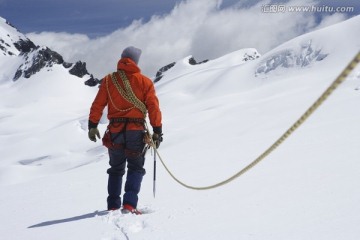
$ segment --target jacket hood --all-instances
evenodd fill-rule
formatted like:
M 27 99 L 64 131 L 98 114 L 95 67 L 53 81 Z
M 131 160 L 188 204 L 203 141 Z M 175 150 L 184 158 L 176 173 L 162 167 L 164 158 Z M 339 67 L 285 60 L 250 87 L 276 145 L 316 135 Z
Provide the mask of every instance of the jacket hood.
M 124 70 L 125 72 L 132 73 L 136 73 L 141 72 L 140 68 L 138 67 L 134 61 L 129 58 L 122 58 L 118 61 L 117 68 L 119 70 Z

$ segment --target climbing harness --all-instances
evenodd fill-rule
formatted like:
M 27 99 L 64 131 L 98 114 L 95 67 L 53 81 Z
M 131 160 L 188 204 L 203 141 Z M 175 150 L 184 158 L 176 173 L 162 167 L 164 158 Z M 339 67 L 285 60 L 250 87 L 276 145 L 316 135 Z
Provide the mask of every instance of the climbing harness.
M 107 128 L 102 139 L 103 145 L 108 148 L 114 150 L 124 148 L 124 145 L 120 143 L 115 143 L 115 140 L 119 137 L 121 133 L 124 133 L 124 139 L 125 138 L 126 140 L 126 136 L 125 132 L 128 123 L 132 123 L 144 125 L 145 119 L 141 118 L 126 118 L 122 117 L 120 118 L 114 118 L 110 119 L 110 125 L 120 124 L 124 124 L 121 130 L 114 136 L 112 136 L 110 131 L 109 126 Z M 124 151 L 127 151 L 126 147 Z M 133 155 L 132 153 L 129 154 Z
M 177 182 L 181 185 L 187 188 L 195 190 L 206 190 L 216 188 L 226 184 L 234 180 L 252 168 L 265 158 L 278 147 L 299 127 L 306 121 L 331 94 L 335 91 L 338 86 L 344 82 L 349 75 L 351 71 L 355 68 L 360 61 L 360 51 L 333 82 L 324 92 L 296 122 L 277 140 L 267 149 L 251 163 L 242 169 L 234 175 L 225 180 L 215 184 L 209 186 L 199 187 L 188 185 L 177 179 L 174 175 L 169 169 L 164 162 L 155 146 L 153 141 L 151 138 L 151 143 L 153 148 L 155 152 L 158 156 L 162 164 L 171 177 Z M 148 129 L 146 122 L 145 124 L 146 129 Z

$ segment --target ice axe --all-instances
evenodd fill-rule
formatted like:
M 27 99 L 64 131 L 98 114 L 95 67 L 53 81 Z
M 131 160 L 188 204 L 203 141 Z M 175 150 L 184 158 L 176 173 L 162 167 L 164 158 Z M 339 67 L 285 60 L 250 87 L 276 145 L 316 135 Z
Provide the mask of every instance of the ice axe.
M 146 144 L 143 151 L 144 155 L 145 155 L 147 149 L 151 148 L 152 146 L 153 150 L 154 157 L 153 174 L 153 195 L 155 199 L 156 191 L 156 146 L 149 131 L 146 131 L 144 141 Z
M 156 153 L 154 149 L 154 165 L 153 170 L 154 168 L 153 175 L 153 195 L 155 199 L 156 187 Z

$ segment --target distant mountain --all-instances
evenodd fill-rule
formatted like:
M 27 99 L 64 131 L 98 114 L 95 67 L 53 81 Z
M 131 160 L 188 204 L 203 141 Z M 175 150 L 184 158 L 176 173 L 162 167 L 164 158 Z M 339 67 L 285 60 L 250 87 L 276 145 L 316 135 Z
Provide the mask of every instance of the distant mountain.
M 240 64 L 244 63 L 248 61 L 254 60 L 260 57 L 260 54 L 256 51 L 258 50 L 251 48 L 247 48 L 249 49 L 243 49 L 230 54 L 227 54 L 226 57 L 232 56 L 227 60 L 231 60 L 230 61 L 229 63 L 234 62 L 234 64 Z M 210 62 L 210 65 L 216 64 L 220 61 L 218 59 L 212 60 L 208 60 L 208 59 L 198 62 L 197 62 L 193 56 L 189 56 L 179 61 L 180 62 L 184 64 L 189 66 L 193 65 L 198 65 Z M 172 68 L 177 64 L 179 64 L 177 62 L 173 62 L 171 63 L 166 65 L 160 68 L 157 72 L 154 81 L 155 83 L 161 80 L 169 71 Z M 219 59 L 221 59 L 225 57 L 223 57 Z
M 89 74 L 86 68 L 86 63 L 79 61 L 75 64 L 66 62 L 60 54 L 45 46 L 37 46 L 28 38 L 7 21 L 0 17 L 0 63 L 1 69 L 0 82 L 8 80 L 18 81 L 21 78 L 29 78 L 41 71 L 46 69 L 46 71 L 52 71 L 52 68 L 56 65 L 60 65 L 64 68 L 67 69 L 69 74 L 77 76 L 77 77 L 86 79 L 85 84 L 91 86 L 98 85 L 99 81 Z

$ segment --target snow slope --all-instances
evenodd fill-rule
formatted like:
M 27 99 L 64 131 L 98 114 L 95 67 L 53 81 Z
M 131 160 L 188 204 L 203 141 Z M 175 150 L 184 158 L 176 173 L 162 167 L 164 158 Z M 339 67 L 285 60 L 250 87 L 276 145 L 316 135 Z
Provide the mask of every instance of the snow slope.
M 12 79 L 15 73 L 17 67 L 21 64 L 21 59 L 17 56 L 21 53 L 15 46 L 14 44 L 21 40 L 26 40 L 25 36 L 21 35 L 16 29 L 7 24 L 6 25 L 6 20 L 0 17 L 0 70 L 1 68 L 0 75 L 0 84 L 8 79 Z
M 121 215 L 118 211 L 105 213 L 107 155 L 100 143 L 88 141 L 86 128 L 88 111 L 97 89 L 88 88 L 77 78 L 61 78 L 63 69 L 42 71 L 33 78 L 0 83 L 1 100 L 0 105 L 0 210 L 1 214 L 0 235 L 6 239 L 238 239 L 360 239 L 360 233 L 360 161 L 360 112 L 355 109 L 360 99 L 360 67 L 358 66 L 345 82 L 304 125 L 264 161 L 240 178 L 220 188 L 207 191 L 194 191 L 183 188 L 170 178 L 162 166 L 158 165 L 156 199 L 152 198 L 152 156 L 148 154 L 146 165 L 148 173 L 144 179 L 139 205 L 149 213 L 141 216 Z M 346 21 L 296 38 L 252 61 L 243 62 L 244 54 L 253 49 L 242 50 L 203 64 L 191 66 L 186 58 L 177 62 L 156 85 L 164 118 L 164 141 L 159 150 L 171 171 L 187 184 L 201 186 L 213 184 L 232 175 L 251 162 L 271 144 L 304 112 L 338 75 L 360 48 L 360 16 Z M 104 131 L 107 124 L 100 124 L 100 130 Z

